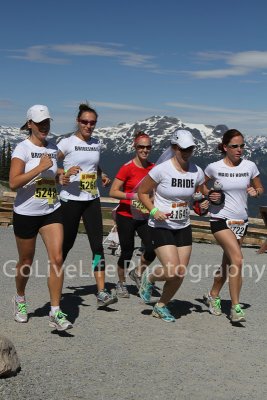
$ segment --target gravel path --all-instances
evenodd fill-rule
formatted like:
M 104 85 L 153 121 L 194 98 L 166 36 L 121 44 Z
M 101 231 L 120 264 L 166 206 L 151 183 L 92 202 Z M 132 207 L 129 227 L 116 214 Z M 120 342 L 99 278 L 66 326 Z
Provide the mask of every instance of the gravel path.
M 210 316 L 201 300 L 203 294 L 212 282 L 212 268 L 208 269 L 207 264 L 217 264 L 221 256 L 221 250 L 217 245 L 194 244 L 190 267 L 190 273 L 172 303 L 172 310 L 177 319 L 175 323 L 168 324 L 151 317 L 151 306 L 142 304 L 136 293 L 135 287 L 129 282 L 129 288 L 132 294 L 130 299 L 120 299 L 118 303 L 105 310 L 97 309 L 96 304 L 94 280 L 87 276 L 90 256 L 86 237 L 79 234 L 74 247 L 67 260 L 68 265 L 73 264 L 79 272 L 72 271 L 73 277 L 65 277 L 62 307 L 74 323 L 74 328 L 66 333 L 59 334 L 49 328 L 47 318 L 49 307 L 45 274 L 47 267 L 46 253 L 39 239 L 33 270 L 39 277 L 31 276 L 27 292 L 31 316 L 28 324 L 18 324 L 12 319 L 10 298 L 14 295 L 14 279 L 6 275 L 14 274 L 14 262 L 7 260 L 17 260 L 17 254 L 12 228 L 0 228 L 1 254 L 0 288 L 2 309 L 0 334 L 9 337 L 15 345 L 21 360 L 22 370 L 16 377 L 0 381 L 0 400 L 60 400 L 64 399 L 97 400 L 163 400 L 226 399 L 259 400 L 267 397 L 266 370 L 267 343 L 266 302 L 267 275 L 266 270 L 267 254 L 255 255 L 255 249 L 244 248 L 245 278 L 242 294 L 243 305 L 246 309 L 247 322 L 233 327 L 227 317 L 230 305 L 227 286 L 222 293 L 223 316 L 219 317 Z M 107 264 L 116 264 L 116 256 L 107 255 Z M 109 288 L 114 285 L 116 279 L 111 277 Z M 202 267 L 200 278 L 199 263 Z

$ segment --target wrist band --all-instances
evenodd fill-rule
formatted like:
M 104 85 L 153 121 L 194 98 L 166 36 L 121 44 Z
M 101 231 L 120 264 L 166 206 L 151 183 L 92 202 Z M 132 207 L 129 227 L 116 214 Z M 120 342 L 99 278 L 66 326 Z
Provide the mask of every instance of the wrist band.
M 134 199 L 135 193 L 131 192 L 127 193 L 125 193 L 125 197 L 126 196 L 125 198 L 128 200 L 130 200 Z
M 150 216 L 154 216 L 157 211 L 158 211 L 160 210 L 156 207 L 154 208 L 150 211 Z

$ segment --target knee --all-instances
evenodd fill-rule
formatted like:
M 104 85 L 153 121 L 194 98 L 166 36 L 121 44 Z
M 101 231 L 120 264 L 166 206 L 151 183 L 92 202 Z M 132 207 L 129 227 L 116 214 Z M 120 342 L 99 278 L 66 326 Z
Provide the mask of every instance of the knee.
M 32 265 L 33 261 L 33 257 L 23 257 L 19 259 L 18 267 L 19 265 L 19 267 L 22 266 L 30 267 Z
M 169 279 L 174 280 L 179 280 L 184 278 L 186 274 L 186 267 L 182 265 L 178 265 L 174 266 L 175 265 L 169 265 L 171 266 L 167 266 L 168 275 Z
M 55 265 L 57 267 L 61 267 L 63 263 L 63 258 L 61 254 L 59 255 L 57 255 L 50 259 L 50 263 L 51 265 Z

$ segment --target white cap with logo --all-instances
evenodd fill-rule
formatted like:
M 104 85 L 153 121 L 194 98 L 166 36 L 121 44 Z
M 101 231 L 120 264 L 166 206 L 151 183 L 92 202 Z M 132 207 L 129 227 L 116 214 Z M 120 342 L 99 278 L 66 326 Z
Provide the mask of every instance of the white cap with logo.
M 43 105 L 35 105 L 31 107 L 30 107 L 27 112 L 27 121 L 20 129 L 23 130 L 27 129 L 27 122 L 30 121 L 31 120 L 36 123 L 40 123 L 42 121 L 46 119 L 51 119 L 47 106 Z
M 193 137 L 190 131 L 184 130 L 179 129 L 174 132 L 171 138 L 171 144 L 177 144 L 180 148 L 184 149 L 196 145 Z

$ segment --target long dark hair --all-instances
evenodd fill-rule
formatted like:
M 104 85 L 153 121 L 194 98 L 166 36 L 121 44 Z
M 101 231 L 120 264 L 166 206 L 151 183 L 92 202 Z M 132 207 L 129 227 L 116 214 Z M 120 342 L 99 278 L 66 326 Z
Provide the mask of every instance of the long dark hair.
M 229 144 L 233 137 L 241 136 L 244 140 L 244 137 L 242 133 L 236 129 L 228 129 L 224 134 L 222 140 L 222 142 L 218 144 L 218 150 L 225 154 L 224 146 L 226 146 Z

